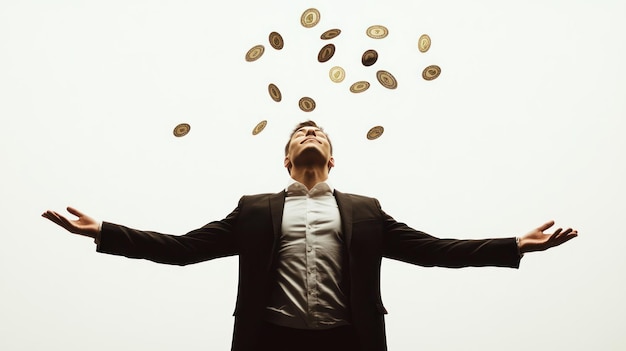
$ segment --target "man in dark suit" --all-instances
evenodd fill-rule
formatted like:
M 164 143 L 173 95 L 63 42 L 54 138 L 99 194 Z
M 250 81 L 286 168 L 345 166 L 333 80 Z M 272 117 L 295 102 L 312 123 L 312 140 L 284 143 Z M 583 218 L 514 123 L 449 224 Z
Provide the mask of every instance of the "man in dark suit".
M 181 236 L 142 231 L 107 222 L 99 222 L 70 207 L 68 211 L 79 218 L 72 221 L 53 211 L 47 211 L 42 215 L 71 232 L 94 238 L 99 252 L 145 259 L 168 264 L 184 265 L 232 255 L 239 256 L 239 281 L 232 351 L 272 350 L 343 350 L 382 351 L 387 349 L 385 336 L 384 315 L 386 311 L 380 297 L 380 260 L 385 257 L 423 266 L 461 267 L 470 266 L 497 266 L 518 268 L 523 253 L 543 250 L 559 245 L 577 236 L 577 230 L 560 228 L 551 234 L 543 234 L 555 223 L 549 222 L 521 237 L 478 240 L 439 239 L 398 222 L 384 212 L 376 199 L 334 190 L 327 181 L 329 172 L 334 165 L 331 142 L 321 128 L 310 120 L 297 125 L 286 146 L 284 164 L 292 178 L 286 189 L 278 193 L 243 196 L 235 210 L 222 220 L 213 222 Z

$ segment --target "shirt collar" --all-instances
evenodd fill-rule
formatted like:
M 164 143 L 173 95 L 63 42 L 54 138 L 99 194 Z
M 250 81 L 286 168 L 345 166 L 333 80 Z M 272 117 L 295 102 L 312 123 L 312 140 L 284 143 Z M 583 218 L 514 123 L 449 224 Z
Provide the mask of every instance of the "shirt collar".
M 334 192 L 333 186 L 327 181 L 317 183 L 312 189 L 308 190 L 305 185 L 290 177 L 287 187 L 285 189 L 287 196 L 297 196 L 302 195 L 319 196 L 328 195 L 332 196 Z

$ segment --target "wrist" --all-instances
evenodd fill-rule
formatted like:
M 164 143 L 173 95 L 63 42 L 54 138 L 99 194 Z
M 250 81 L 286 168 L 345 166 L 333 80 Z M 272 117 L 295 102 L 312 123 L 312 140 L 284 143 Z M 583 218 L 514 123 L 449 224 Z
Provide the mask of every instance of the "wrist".
M 523 257 L 525 250 L 524 252 L 522 238 L 518 237 L 515 238 L 518 251 L 520 257 Z

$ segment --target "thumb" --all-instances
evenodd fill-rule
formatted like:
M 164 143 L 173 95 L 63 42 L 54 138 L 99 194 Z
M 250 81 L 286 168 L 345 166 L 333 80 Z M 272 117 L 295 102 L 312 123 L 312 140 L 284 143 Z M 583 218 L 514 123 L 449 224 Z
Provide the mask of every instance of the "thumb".
M 554 225 L 555 224 L 554 220 L 550 220 L 552 221 L 547 222 L 538 228 L 538 230 L 542 232 L 548 229 Z
M 68 212 L 78 217 L 81 217 L 86 216 L 83 213 L 72 207 L 69 207 L 68 205 L 67 210 Z

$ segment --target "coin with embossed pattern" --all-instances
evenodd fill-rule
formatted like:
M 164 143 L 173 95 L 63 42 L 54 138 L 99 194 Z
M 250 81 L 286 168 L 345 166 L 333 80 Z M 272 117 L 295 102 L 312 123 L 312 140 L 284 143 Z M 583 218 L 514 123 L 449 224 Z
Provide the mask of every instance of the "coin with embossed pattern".
M 350 86 L 350 91 L 353 93 L 360 93 L 365 91 L 370 87 L 370 83 L 366 81 L 360 81 L 356 82 Z
M 245 58 L 246 61 L 251 62 L 255 61 L 260 58 L 263 54 L 265 49 L 263 45 L 257 45 L 253 47 L 246 53 Z
M 262 120 L 262 121 L 258 123 L 255 127 L 252 132 L 253 135 L 256 135 L 260 133 L 265 128 L 267 124 L 267 120 Z
M 282 95 L 279 89 L 275 84 L 271 83 L 268 86 L 268 91 L 270 96 L 274 101 L 279 102 L 282 100 Z
M 428 34 L 425 34 L 421 35 L 418 41 L 418 47 L 420 52 L 424 53 L 428 51 L 431 45 L 431 39 Z
M 341 32 L 341 30 L 339 29 L 332 29 L 328 30 L 322 34 L 321 33 L 320 39 L 325 40 L 329 40 L 334 38 L 338 36 Z
M 388 30 L 385 26 L 379 25 L 375 25 L 368 27 L 366 31 L 367 36 L 374 39 L 380 39 L 384 38 L 388 35 L 389 31 Z
M 362 58 L 362 64 L 365 66 L 371 66 L 377 61 L 378 57 L 378 53 L 374 50 L 368 50 L 363 53 Z
M 439 76 L 441 72 L 441 68 L 436 65 L 432 65 L 427 67 L 423 70 L 422 75 L 423 79 L 430 81 L 435 79 Z
M 309 28 L 313 27 L 319 23 L 320 19 L 320 13 L 317 9 L 313 8 L 308 8 L 310 9 L 305 10 L 301 16 L 301 17 L 300 21 L 303 27 Z
M 380 83 L 380 84 L 389 89 L 396 89 L 397 87 L 397 81 L 394 76 L 390 73 L 386 71 L 380 69 L 377 73 L 377 78 Z
M 318 60 L 321 64 L 322 63 L 326 62 L 332 58 L 335 52 L 335 48 L 334 44 L 327 44 L 319 51 L 318 56 Z
M 367 134 L 367 139 L 372 140 L 379 138 L 383 133 L 384 132 L 384 128 L 381 126 L 375 126 L 370 129 Z
M 345 71 L 342 67 L 338 66 L 337 66 L 330 68 L 329 75 L 329 76 L 332 82 L 338 83 L 342 82 L 345 78 Z
M 314 110 L 316 106 L 315 102 L 312 98 L 308 97 L 304 97 L 300 99 L 298 104 L 299 104 L 300 109 L 305 112 L 310 112 Z
M 284 46 L 284 41 L 282 37 L 279 33 L 275 32 L 271 32 L 269 35 L 269 42 L 272 47 L 277 50 L 281 50 Z
M 178 137 L 182 137 L 188 134 L 190 130 L 190 125 L 186 123 L 181 123 L 174 128 L 173 132 L 174 136 Z

